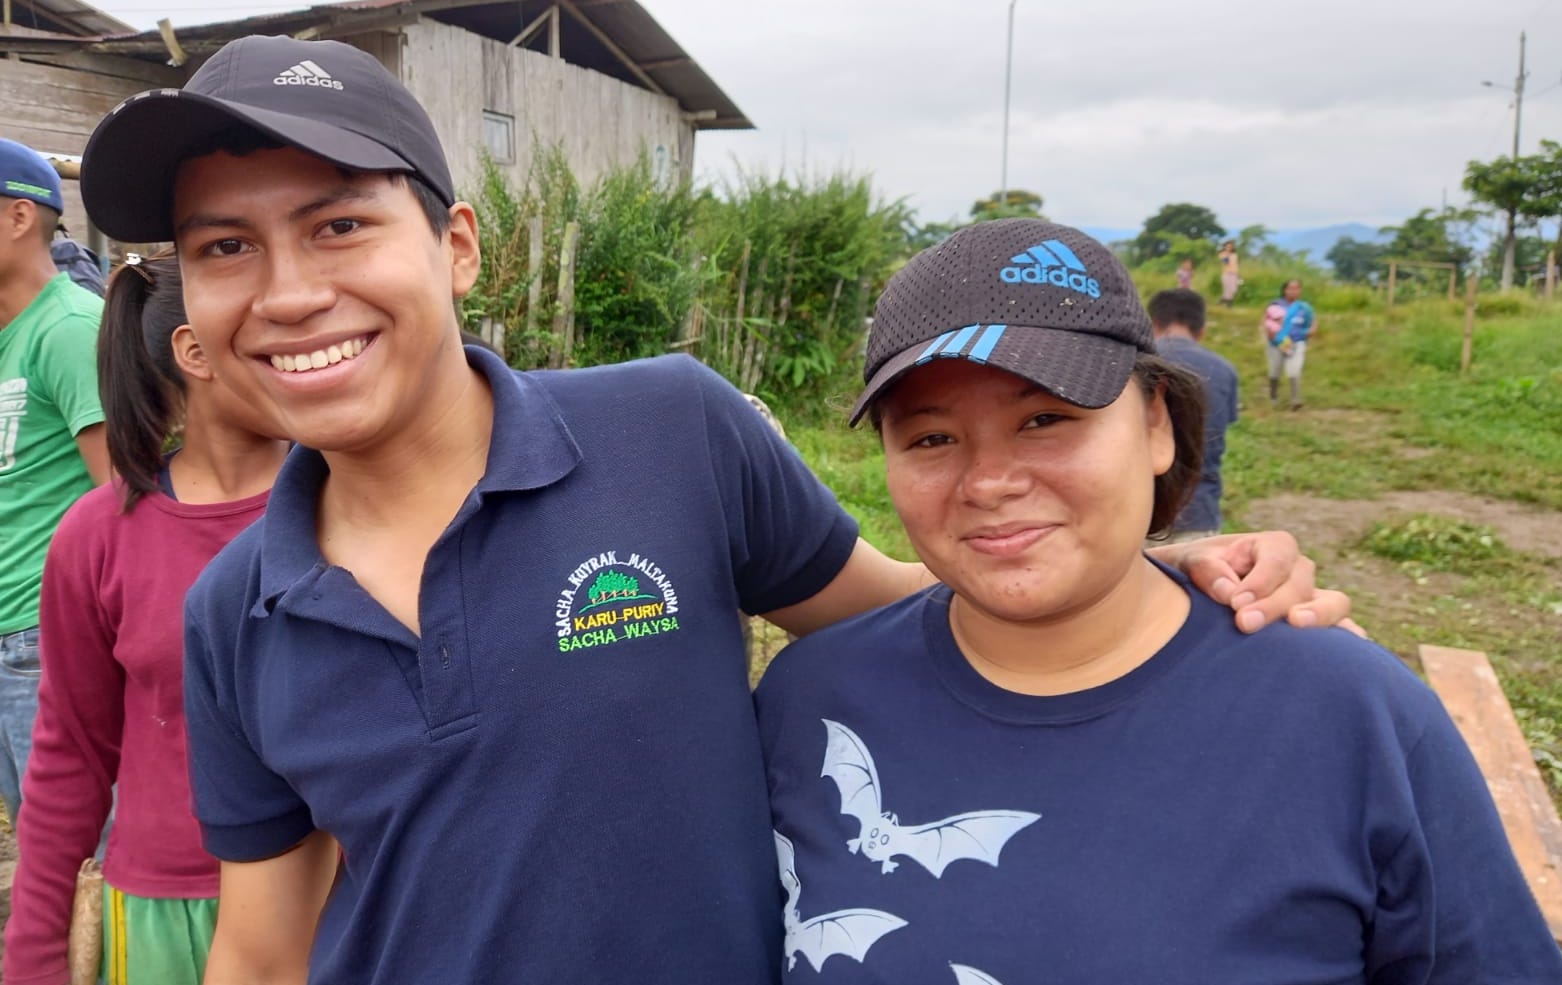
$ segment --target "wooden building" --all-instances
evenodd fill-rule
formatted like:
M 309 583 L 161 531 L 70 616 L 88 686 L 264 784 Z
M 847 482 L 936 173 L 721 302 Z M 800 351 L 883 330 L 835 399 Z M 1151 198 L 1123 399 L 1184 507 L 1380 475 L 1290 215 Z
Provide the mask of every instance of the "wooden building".
M 353 0 L 251 18 L 139 33 L 79 0 L 4 0 L 7 19 L 0 29 L 0 132 L 49 153 L 79 155 L 98 120 L 124 97 L 147 88 L 181 85 L 202 62 L 227 41 L 250 34 L 285 34 L 304 39 L 336 39 L 370 52 L 408 87 L 429 111 L 449 158 L 458 191 L 475 187 L 484 149 L 519 187 L 538 148 L 560 143 L 578 178 L 587 183 L 614 165 L 630 162 L 644 148 L 659 173 L 671 178 L 690 175 L 697 130 L 752 128 L 744 114 L 636 0 Z M 73 186 L 67 189 L 67 219 L 83 215 Z

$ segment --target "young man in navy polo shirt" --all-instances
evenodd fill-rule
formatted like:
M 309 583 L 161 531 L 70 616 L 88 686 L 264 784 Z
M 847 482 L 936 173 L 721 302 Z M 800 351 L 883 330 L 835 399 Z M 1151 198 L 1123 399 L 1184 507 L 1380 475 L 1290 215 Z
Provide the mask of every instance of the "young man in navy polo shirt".
M 247 37 L 220 50 L 184 88 L 134 96 L 101 123 L 86 152 L 83 193 L 99 226 L 120 240 L 177 242 L 191 322 L 213 368 L 301 444 L 276 481 L 267 515 L 214 561 L 188 598 L 186 687 L 195 806 L 209 849 L 223 860 L 221 909 L 208 983 L 769 983 L 779 974 L 782 930 L 765 786 L 736 610 L 759 612 L 799 634 L 895 598 L 917 584 L 921 569 L 890 561 L 858 539 L 855 524 L 730 386 L 687 357 L 555 373 L 515 373 L 484 351 L 462 350 L 451 302 L 471 287 L 480 265 L 473 209 L 456 200 L 442 151 L 425 112 L 369 55 L 335 43 Z M 1197 575 L 1258 623 L 1311 596 L 1311 567 L 1280 534 L 1204 551 Z M 1291 614 L 1334 622 L 1348 606 L 1337 593 L 1320 593 Z

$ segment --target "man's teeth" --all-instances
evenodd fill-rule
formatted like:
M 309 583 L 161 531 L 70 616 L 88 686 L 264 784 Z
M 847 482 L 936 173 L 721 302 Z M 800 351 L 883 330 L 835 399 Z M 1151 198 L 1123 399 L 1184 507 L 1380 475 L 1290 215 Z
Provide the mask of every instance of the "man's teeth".
M 326 367 L 355 357 L 361 353 L 367 345 L 366 338 L 360 337 L 308 353 L 297 354 L 271 355 L 270 362 L 277 370 L 287 372 L 305 372 Z

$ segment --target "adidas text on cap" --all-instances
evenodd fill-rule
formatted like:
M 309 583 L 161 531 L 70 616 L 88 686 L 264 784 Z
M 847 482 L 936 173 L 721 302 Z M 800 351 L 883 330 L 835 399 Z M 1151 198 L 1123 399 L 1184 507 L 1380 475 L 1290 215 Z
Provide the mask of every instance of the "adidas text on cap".
M 48 207 L 60 213 L 64 211 L 61 182 L 57 172 L 42 155 L 26 145 L 7 139 L 0 139 L 0 196 L 29 200 Z
M 418 176 L 449 206 L 455 199 L 449 167 L 431 120 L 415 99 L 372 55 L 336 41 L 300 41 L 285 37 L 249 36 L 226 44 L 179 89 L 150 90 L 128 98 L 99 123 L 83 155 L 81 187 L 84 203 L 93 222 L 111 237 L 129 243 L 173 240 L 173 191 L 178 166 L 193 152 L 204 152 L 225 131 L 241 126 L 352 171 L 409 173 Z
M 1151 325 L 1124 265 L 1106 247 L 1076 229 L 1036 219 L 1001 219 L 969 226 L 915 256 L 891 278 L 878 302 L 866 347 L 865 387 L 849 415 L 852 425 L 909 370 L 937 358 L 959 358 L 1013 372 L 1077 407 L 1100 408 L 1112 403 L 1123 392 L 1139 353 L 1154 353 Z

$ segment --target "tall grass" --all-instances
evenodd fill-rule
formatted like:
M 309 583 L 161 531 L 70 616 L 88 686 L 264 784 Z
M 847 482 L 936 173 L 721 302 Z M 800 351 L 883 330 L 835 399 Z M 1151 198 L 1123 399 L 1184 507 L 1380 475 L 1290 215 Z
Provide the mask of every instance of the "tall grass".
M 840 172 L 819 176 L 740 172 L 736 178 L 702 196 L 695 236 L 706 263 L 718 270 L 701 299 L 703 327 L 697 354 L 723 374 L 801 420 L 821 420 L 851 387 L 863 339 L 864 319 L 880 286 L 905 252 L 906 209 L 900 204 L 878 200 L 867 177 Z
M 511 188 L 497 168 L 486 161 L 480 186 L 468 194 L 478 212 L 484 266 L 476 287 L 462 304 L 469 328 L 493 321 L 505 326 L 507 356 L 517 366 L 540 366 L 562 351 L 553 320 L 560 310 L 560 254 L 567 223 L 579 224 L 572 299 L 576 341 L 567 358 L 570 365 L 588 365 L 682 350 L 696 355 L 739 386 L 764 397 L 793 420 L 822 420 L 833 414 L 855 383 L 866 314 L 889 272 L 904 259 L 910 218 L 904 205 L 878 200 L 867 177 L 840 172 L 817 176 L 744 173 L 719 188 L 697 192 L 686 184 L 658 182 L 646 155 L 586 188 L 579 187 L 559 147 L 539 155 L 523 187 Z M 543 255 L 535 273 L 531 269 L 532 228 L 537 228 Z

